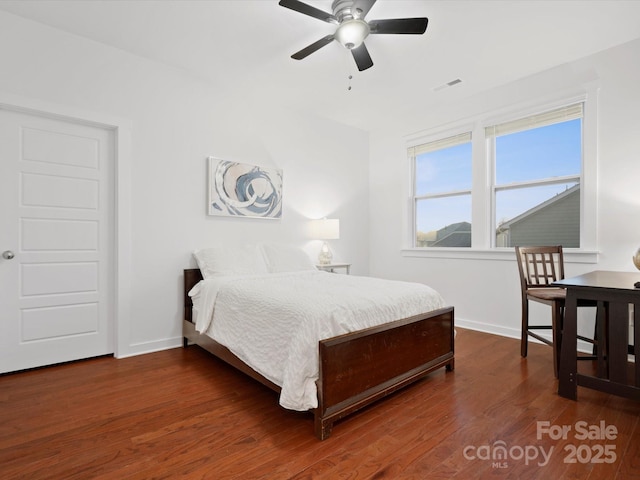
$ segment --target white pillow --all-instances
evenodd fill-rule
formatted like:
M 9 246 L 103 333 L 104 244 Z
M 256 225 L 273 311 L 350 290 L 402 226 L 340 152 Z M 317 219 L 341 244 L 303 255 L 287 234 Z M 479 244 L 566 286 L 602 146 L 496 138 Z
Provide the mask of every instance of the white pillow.
M 265 258 L 268 270 L 271 273 L 311 270 L 316 270 L 315 266 L 307 254 L 301 248 L 289 245 L 275 244 L 264 244 L 263 249 L 265 254 Z
M 201 271 L 203 278 L 208 279 L 216 276 L 233 275 L 241 275 L 264 274 L 268 273 L 263 254 L 258 245 L 243 245 L 241 246 L 218 246 L 199 250 L 194 252 L 194 256 Z

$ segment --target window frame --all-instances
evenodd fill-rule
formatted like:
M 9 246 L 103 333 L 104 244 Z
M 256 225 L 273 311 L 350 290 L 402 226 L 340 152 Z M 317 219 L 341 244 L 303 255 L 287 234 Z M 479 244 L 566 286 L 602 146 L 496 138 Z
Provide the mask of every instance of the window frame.
M 412 166 L 411 183 L 412 225 L 412 248 L 435 248 L 433 247 L 417 247 L 417 223 L 416 219 L 418 202 L 424 200 L 462 196 L 469 196 L 473 203 L 473 174 L 472 177 L 472 183 L 468 189 L 460 190 L 454 190 L 423 194 L 418 195 L 416 191 L 416 185 L 417 181 L 416 174 L 416 162 L 418 154 L 409 152 L 421 146 L 430 144 L 436 142 L 455 138 L 468 135 L 472 147 L 471 160 L 471 167 L 473 171 L 473 135 L 471 129 L 462 129 L 451 131 L 444 135 L 411 146 L 407 148 L 407 155 Z M 460 142 L 449 146 L 466 144 L 468 142 Z M 469 248 L 467 247 L 443 247 L 446 248 Z M 430 151 L 436 151 L 441 149 L 434 149 Z
M 406 177 L 410 183 L 408 187 L 409 198 L 404 216 L 402 256 L 413 257 L 491 259 L 512 259 L 513 247 L 495 247 L 495 165 L 489 154 L 485 128 L 578 103 L 583 103 L 582 130 L 582 163 L 579 178 L 580 186 L 580 248 L 565 248 L 568 261 L 579 263 L 596 263 L 598 259 L 597 238 L 597 107 L 598 86 L 594 83 L 576 95 L 568 96 L 552 101 L 539 101 L 478 115 L 463 122 L 452 123 L 450 128 L 423 132 L 405 137 L 406 154 L 409 165 Z M 416 247 L 415 190 L 415 162 L 409 154 L 409 149 L 418 145 L 432 142 L 466 132 L 471 132 L 472 152 L 472 247 Z
M 578 101 L 562 106 L 535 112 L 531 115 L 518 116 L 499 123 L 491 123 L 485 127 L 485 144 L 487 156 L 487 161 L 491 175 L 491 223 L 490 227 L 492 234 L 490 238 L 490 248 L 503 248 L 496 245 L 498 224 L 496 216 L 497 206 L 497 193 L 503 191 L 510 191 L 526 188 L 570 183 L 574 182 L 581 186 L 584 164 L 584 101 Z M 545 177 L 499 184 L 497 180 L 497 164 L 496 141 L 499 136 L 515 133 L 528 131 L 545 126 L 555 125 L 567 121 L 576 120 L 581 119 L 580 145 L 581 151 L 581 158 L 580 173 L 572 175 Z M 533 117 L 543 117 L 567 109 L 573 109 L 573 112 L 569 111 L 569 117 L 561 121 L 554 121 L 549 123 L 541 122 L 531 124 L 524 128 L 501 133 L 486 133 L 488 131 L 512 122 L 517 122 L 529 119 Z M 576 117 L 575 109 L 579 105 L 580 114 Z M 582 215 L 580 221 L 580 232 L 582 232 Z M 553 116 L 558 118 L 562 115 L 557 114 Z M 582 207 L 582 198 L 580 203 Z

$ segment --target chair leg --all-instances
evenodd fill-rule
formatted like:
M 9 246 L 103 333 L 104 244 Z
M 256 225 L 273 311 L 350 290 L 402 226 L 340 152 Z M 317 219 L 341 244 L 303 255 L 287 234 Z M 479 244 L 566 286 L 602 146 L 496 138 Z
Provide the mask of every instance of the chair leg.
M 521 332 L 521 357 L 527 357 L 528 351 L 528 301 L 524 300 L 522 304 L 522 309 Z

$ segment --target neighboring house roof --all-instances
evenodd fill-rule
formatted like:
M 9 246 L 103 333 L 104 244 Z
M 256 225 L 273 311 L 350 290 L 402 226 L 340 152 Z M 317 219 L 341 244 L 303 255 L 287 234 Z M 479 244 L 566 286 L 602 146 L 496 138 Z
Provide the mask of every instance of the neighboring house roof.
M 537 205 L 517 216 L 509 220 L 502 223 L 498 228 L 501 230 L 507 229 L 513 225 L 522 221 L 534 214 L 553 205 L 554 204 L 572 194 L 580 190 L 580 184 L 577 184 L 572 187 Z
M 576 248 L 580 246 L 580 185 L 575 185 L 498 226 L 496 234 L 496 246 L 507 247 L 518 245 L 559 245 Z
M 429 243 L 430 247 L 471 247 L 471 224 L 468 222 L 459 222 L 448 226 L 447 226 L 437 231 L 435 241 Z
M 458 232 L 454 232 L 450 234 L 442 239 L 435 242 L 430 245 L 432 247 L 471 247 L 471 231 L 466 232 L 460 231 Z

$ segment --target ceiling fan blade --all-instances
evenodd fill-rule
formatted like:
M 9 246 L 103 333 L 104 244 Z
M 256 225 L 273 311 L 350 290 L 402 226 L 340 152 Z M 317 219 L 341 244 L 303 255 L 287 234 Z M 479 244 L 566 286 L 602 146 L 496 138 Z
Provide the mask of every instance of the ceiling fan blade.
M 338 19 L 332 14 L 323 11 L 304 3 L 297 0 L 280 0 L 279 5 L 293 10 L 298 12 L 321 20 L 330 23 L 339 24 Z
M 374 20 L 368 22 L 370 29 L 370 34 L 423 34 L 426 30 L 428 23 L 428 18 L 405 18 L 403 19 L 396 19 Z
M 359 47 L 351 50 L 354 59 L 359 71 L 363 71 L 373 66 L 373 62 L 367 49 L 363 42 Z
M 291 58 L 298 60 L 302 59 L 313 53 L 324 46 L 330 43 L 334 40 L 334 35 L 327 35 L 319 40 L 297 52 L 292 55 Z
M 351 10 L 354 15 L 357 14 L 359 19 L 363 19 L 367 14 L 371 8 L 376 2 L 376 0 L 354 0 L 353 5 Z

